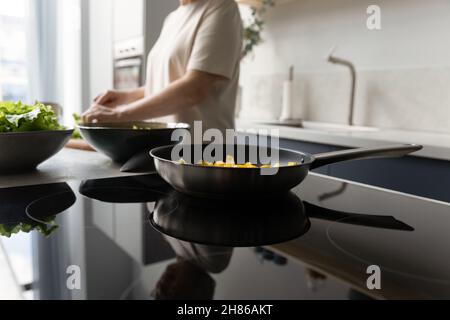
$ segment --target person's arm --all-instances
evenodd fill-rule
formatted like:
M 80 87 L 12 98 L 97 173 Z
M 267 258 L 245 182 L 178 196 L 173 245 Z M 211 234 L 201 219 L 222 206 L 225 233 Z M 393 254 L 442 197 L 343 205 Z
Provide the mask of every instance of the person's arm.
M 197 105 L 207 98 L 216 83 L 221 80 L 226 80 L 223 77 L 196 70 L 192 70 L 187 72 L 185 76 L 172 83 L 158 94 L 138 100 L 129 104 L 123 105 L 116 108 L 109 108 L 98 104 L 92 107 L 82 116 L 83 122 L 112 122 L 139 121 L 178 113 L 183 110 Z
M 198 71 L 193 70 L 188 72 L 185 76 L 169 85 L 169 86 L 158 94 L 154 96 L 142 99 L 128 105 L 122 107 L 120 111 L 120 117 L 130 120 L 149 119 L 178 113 L 184 109 L 198 105 L 209 95 L 214 85 L 221 77 Z

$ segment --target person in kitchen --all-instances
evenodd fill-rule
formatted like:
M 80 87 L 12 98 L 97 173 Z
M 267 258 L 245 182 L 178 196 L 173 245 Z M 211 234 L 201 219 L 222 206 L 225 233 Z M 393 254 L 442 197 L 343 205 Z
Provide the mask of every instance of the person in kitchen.
M 158 118 L 159 121 L 170 122 L 183 122 L 192 125 L 194 121 L 202 121 L 202 129 L 215 128 L 223 131 L 234 128 L 234 112 L 238 83 L 242 44 L 242 23 L 238 7 L 234 0 L 180 0 L 180 6 L 166 18 L 159 38 L 148 56 L 146 83 L 144 87 L 129 91 L 109 91 L 98 96 L 91 107 L 82 116 L 83 123 L 102 122 L 107 123 L 116 122 L 139 121 Z

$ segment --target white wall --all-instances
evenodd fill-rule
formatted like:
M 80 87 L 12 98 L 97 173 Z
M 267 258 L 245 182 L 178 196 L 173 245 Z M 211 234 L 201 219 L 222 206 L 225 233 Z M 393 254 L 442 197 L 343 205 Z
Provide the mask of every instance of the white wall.
M 281 84 L 285 77 L 289 66 L 294 65 L 296 70 L 295 101 L 297 115 L 310 120 L 345 123 L 347 118 L 350 92 L 350 76 L 345 68 L 327 63 L 326 56 L 331 46 L 338 45 L 337 55 L 355 62 L 358 73 L 355 119 L 357 124 L 418 130 L 450 132 L 450 2 L 446 0 L 381 0 L 377 1 L 361 0 L 293 0 L 293 2 L 273 8 L 267 16 L 267 25 L 263 36 L 266 41 L 256 49 L 254 57 L 247 58 L 243 64 L 241 80 L 243 87 L 243 110 L 241 117 L 253 119 L 256 112 L 260 118 L 273 118 L 278 116 L 281 102 Z M 382 30 L 369 31 L 366 26 L 366 7 L 374 3 L 381 7 Z

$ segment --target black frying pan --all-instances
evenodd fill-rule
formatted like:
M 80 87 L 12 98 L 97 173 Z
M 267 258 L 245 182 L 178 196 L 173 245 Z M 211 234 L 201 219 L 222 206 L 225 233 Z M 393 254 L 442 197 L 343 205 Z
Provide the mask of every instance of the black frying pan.
M 156 169 L 160 176 L 175 189 L 181 192 L 195 196 L 219 198 L 241 195 L 259 195 L 280 193 L 288 191 L 304 180 L 310 170 L 333 163 L 350 160 L 391 157 L 400 157 L 419 150 L 423 146 L 407 144 L 378 147 L 353 149 L 313 155 L 302 152 L 284 149 L 277 149 L 258 146 L 232 146 L 220 145 L 224 158 L 231 149 L 236 154 L 238 148 L 244 148 L 246 161 L 250 160 L 250 152 L 257 148 L 257 154 L 274 154 L 278 151 L 280 167 L 275 175 L 263 175 L 260 168 L 236 168 L 210 167 L 195 165 L 197 159 L 189 159 L 182 151 L 180 156 L 189 163 L 182 164 L 177 162 L 181 157 L 172 159 L 172 150 L 175 146 L 165 146 L 152 149 L 150 153 L 154 160 Z M 195 154 L 195 145 L 185 145 L 189 150 L 191 155 Z M 283 165 L 289 162 L 295 162 L 298 164 L 291 166 Z M 204 150 L 208 145 L 197 146 Z

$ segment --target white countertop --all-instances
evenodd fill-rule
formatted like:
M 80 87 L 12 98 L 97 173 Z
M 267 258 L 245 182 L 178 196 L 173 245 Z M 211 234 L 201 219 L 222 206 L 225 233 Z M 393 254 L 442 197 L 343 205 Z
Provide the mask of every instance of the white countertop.
M 107 157 L 97 152 L 86 151 L 64 148 L 58 154 L 41 164 L 36 171 L 24 174 L 0 175 L 0 188 L 61 182 L 67 182 L 75 180 L 92 179 L 111 177 L 129 176 L 134 174 L 120 172 L 120 165 L 114 163 Z
M 238 119 L 236 122 L 236 126 L 239 131 L 256 130 L 270 130 L 274 129 L 279 130 L 280 138 L 285 138 L 307 142 L 346 147 L 359 147 L 398 143 L 411 143 L 423 145 L 424 148 L 413 155 L 417 156 L 443 160 L 450 160 L 450 134 L 444 134 L 425 132 L 411 131 L 388 129 L 379 129 L 364 131 L 348 131 L 335 129 L 331 126 L 327 129 L 316 130 L 276 125 L 270 125 L 248 120 Z M 305 122 L 305 125 L 310 124 L 312 127 L 314 123 Z

